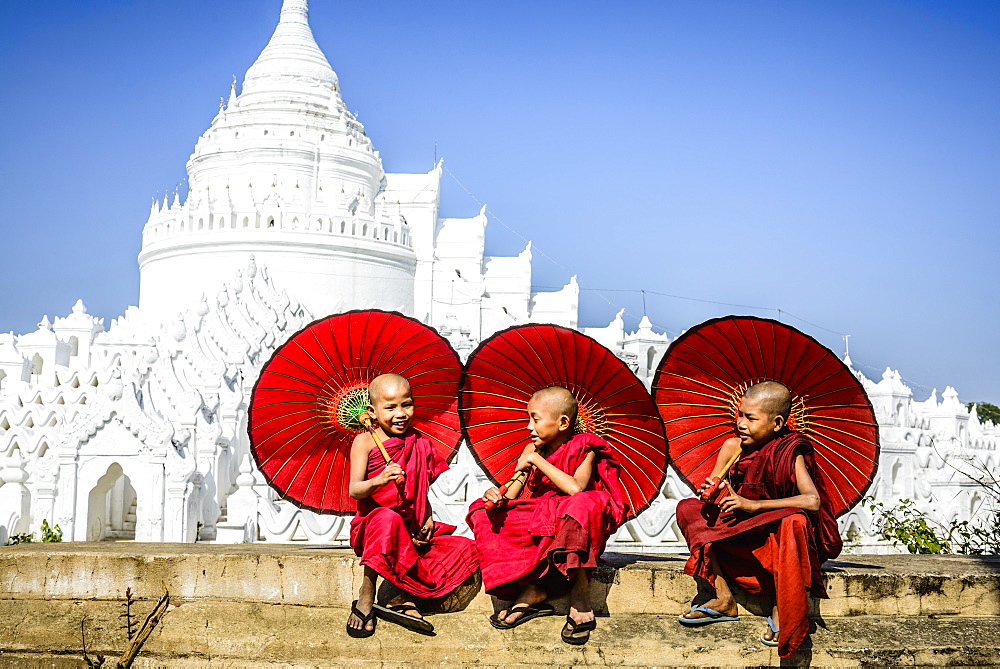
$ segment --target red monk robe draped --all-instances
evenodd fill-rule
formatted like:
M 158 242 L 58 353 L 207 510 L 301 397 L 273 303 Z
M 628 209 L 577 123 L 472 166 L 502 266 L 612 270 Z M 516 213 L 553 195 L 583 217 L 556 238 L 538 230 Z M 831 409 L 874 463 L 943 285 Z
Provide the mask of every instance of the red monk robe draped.
M 821 500 L 821 510 L 815 514 L 789 508 L 750 514 L 739 512 L 720 515 L 718 506 L 693 499 L 679 501 L 676 511 L 677 522 L 687 541 L 691 554 L 685 568 L 686 573 L 715 582 L 709 560 L 709 549 L 715 552 L 724 574 L 750 594 L 774 594 L 778 609 L 779 657 L 788 657 L 798 649 L 809 631 L 807 591 L 820 598 L 828 598 L 820 572 L 821 562 L 838 556 L 842 548 L 837 522 L 829 508 L 826 484 L 814 463 L 812 444 L 799 433 L 788 431 L 754 451 L 743 455 L 730 472 L 730 481 L 736 493 L 748 499 L 780 499 L 798 495 L 794 464 L 796 455 L 802 455 Z
M 406 474 L 404 485 L 391 482 L 375 490 L 370 497 L 359 500 L 357 515 L 352 519 L 350 542 L 361 562 L 402 590 L 417 597 L 439 597 L 451 592 L 477 570 L 478 564 L 474 544 L 470 539 L 453 535 L 455 526 L 435 522 L 433 536 L 428 547 L 416 548 L 412 540 L 431 513 L 428 492 L 430 484 L 449 467 L 436 453 L 430 441 L 411 429 L 400 438 L 392 437 L 383 442 L 391 459 L 401 466 Z M 372 448 L 369 456 L 367 478 L 377 475 L 387 465 L 379 449 Z
M 609 444 L 596 435 L 581 432 L 547 456 L 546 461 L 572 476 L 591 450 L 596 454 L 593 474 L 587 489 L 573 495 L 564 495 L 538 470 L 532 470 L 519 497 L 487 512 L 481 499 L 471 504 L 467 520 L 475 535 L 482 566 L 482 578 L 487 592 L 503 600 L 513 600 L 521 592 L 517 582 L 541 580 L 541 586 L 551 598 L 568 593 L 578 568 L 594 569 L 609 537 L 623 523 L 629 508 L 619 481 L 618 468 Z

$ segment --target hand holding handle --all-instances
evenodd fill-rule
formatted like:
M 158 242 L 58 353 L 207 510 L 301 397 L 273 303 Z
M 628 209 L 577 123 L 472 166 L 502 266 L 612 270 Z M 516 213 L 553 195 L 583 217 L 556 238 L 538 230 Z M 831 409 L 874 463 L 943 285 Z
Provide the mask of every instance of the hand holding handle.
M 487 510 L 491 510 L 497 506 L 497 504 L 491 500 L 486 500 L 484 503 L 484 508 Z M 497 490 L 501 496 L 505 495 L 509 487 L 506 483 Z
M 525 478 L 526 474 L 525 469 L 520 471 L 516 472 L 513 478 L 499 488 L 498 491 L 501 496 L 505 495 L 511 486 Z M 490 500 L 484 501 L 484 508 L 489 511 L 498 505 Z
M 389 455 L 385 447 L 374 426 L 373 417 L 367 412 L 363 412 L 358 415 L 358 420 L 369 432 L 380 451 L 387 465 L 395 463 Z M 401 478 L 396 479 L 398 484 L 405 480 L 405 470 Z
M 724 485 L 723 480 L 742 453 L 742 449 L 738 448 L 733 454 L 730 459 L 717 474 L 711 477 L 711 481 L 707 487 L 700 493 L 700 498 L 704 501 L 711 503 L 717 503 L 718 500 L 725 496 L 728 490 L 728 484 Z

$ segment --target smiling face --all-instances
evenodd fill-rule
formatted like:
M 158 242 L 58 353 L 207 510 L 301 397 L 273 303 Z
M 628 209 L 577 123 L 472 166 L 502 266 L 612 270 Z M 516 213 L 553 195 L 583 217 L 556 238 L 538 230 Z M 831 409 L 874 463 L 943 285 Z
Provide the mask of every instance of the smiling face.
M 409 384 L 403 377 L 382 380 L 379 384 L 374 381 L 370 387 L 370 400 L 369 411 L 386 434 L 393 436 L 402 436 L 411 425 L 414 414 L 414 404 Z
M 785 425 L 785 420 L 782 415 L 770 413 L 765 401 L 751 397 L 744 396 L 740 404 L 737 425 L 737 432 L 744 450 L 763 445 L 779 434 Z

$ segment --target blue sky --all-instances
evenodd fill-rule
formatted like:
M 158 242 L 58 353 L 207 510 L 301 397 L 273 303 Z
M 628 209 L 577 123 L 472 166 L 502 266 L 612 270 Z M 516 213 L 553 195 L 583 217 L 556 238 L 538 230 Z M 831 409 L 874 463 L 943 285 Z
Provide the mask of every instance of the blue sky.
M 445 159 L 444 215 L 471 216 L 480 208 L 457 181 L 489 206 L 488 253 L 513 254 L 534 239 L 536 287 L 559 287 L 575 272 L 582 286 L 581 325 L 604 325 L 622 307 L 632 328 L 645 311 L 656 325 L 673 335 L 707 318 L 730 313 L 777 316 L 842 351 L 841 333 L 850 333 L 852 358 L 871 377 L 892 365 L 924 400 L 932 387 L 956 386 L 963 401 L 1000 401 L 1000 186 L 1000 4 L 992 2 L 408 2 L 352 3 L 312 0 L 310 17 L 317 40 L 338 73 L 346 102 L 365 124 L 389 171 L 427 171 L 436 153 Z M 30 332 L 42 315 L 65 315 L 78 297 L 108 322 L 138 300 L 137 252 L 151 197 L 181 182 L 194 141 L 207 127 L 234 74 L 241 80 L 278 21 L 279 0 L 0 2 L 0 8 L 0 145 L 3 157 L 0 331 Z

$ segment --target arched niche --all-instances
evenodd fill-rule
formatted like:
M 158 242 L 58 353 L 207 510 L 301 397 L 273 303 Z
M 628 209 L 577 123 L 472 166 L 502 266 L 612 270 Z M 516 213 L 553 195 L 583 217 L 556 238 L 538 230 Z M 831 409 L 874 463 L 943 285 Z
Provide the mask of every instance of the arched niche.
M 86 529 L 86 541 L 121 540 L 134 540 L 136 520 L 135 514 L 137 494 L 128 476 L 124 474 L 121 465 L 116 462 L 110 465 L 106 473 L 100 477 L 88 497 L 88 513 Z
M 901 460 L 897 459 L 893 464 L 891 470 L 891 479 L 892 493 L 895 497 L 899 497 L 903 495 L 904 489 L 903 464 Z

